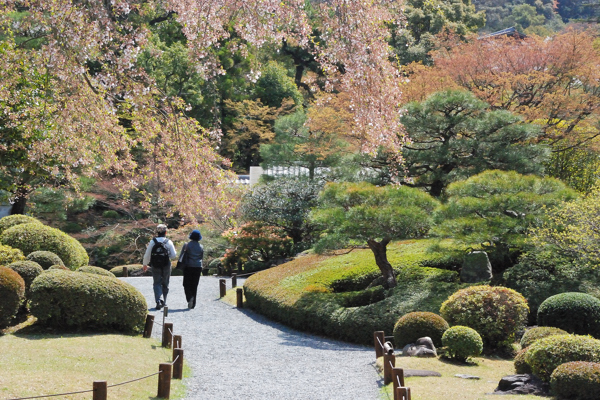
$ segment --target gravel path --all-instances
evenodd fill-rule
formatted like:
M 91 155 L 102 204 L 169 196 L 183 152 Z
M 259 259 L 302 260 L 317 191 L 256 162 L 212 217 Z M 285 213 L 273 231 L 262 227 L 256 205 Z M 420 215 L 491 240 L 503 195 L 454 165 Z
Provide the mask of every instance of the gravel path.
M 379 390 L 383 382 L 374 367 L 375 355 L 371 347 L 350 344 L 300 332 L 269 320 L 249 310 L 239 310 L 219 300 L 219 281 L 213 277 L 202 277 L 198 290 L 198 301 L 195 310 L 188 310 L 182 285 L 182 277 L 172 277 L 168 299 L 169 311 L 167 321 L 173 323 L 174 334 L 181 335 L 186 363 L 192 368 L 192 376 L 186 379 L 188 400 L 220 400 L 238 398 L 262 400 L 373 400 L 381 398 Z M 152 292 L 152 277 L 137 278 L 121 278 L 140 290 L 146 298 L 150 307 L 155 304 Z M 151 308 L 149 313 L 156 315 L 156 321 L 162 322 L 162 312 Z M 160 326 L 155 326 L 152 336 L 160 338 Z M 238 285 L 243 285 L 243 279 L 238 279 Z

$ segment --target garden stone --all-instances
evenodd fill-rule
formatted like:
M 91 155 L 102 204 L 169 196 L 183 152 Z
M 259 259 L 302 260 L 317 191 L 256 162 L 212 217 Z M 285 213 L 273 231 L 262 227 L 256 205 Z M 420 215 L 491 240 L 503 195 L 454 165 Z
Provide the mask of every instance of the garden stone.
M 437 357 L 437 353 L 434 345 L 430 337 L 424 337 L 418 339 L 415 344 L 409 344 L 404 347 L 402 351 L 402 356 L 423 357 Z
M 493 394 L 522 394 L 545 395 L 549 394 L 549 385 L 538 378 L 531 374 L 518 374 L 516 375 L 510 375 L 502 378 L 499 383 Z
M 470 379 L 477 380 L 482 379 L 478 376 L 466 374 L 455 374 L 455 377 L 463 379 Z
M 465 255 L 460 274 L 460 278 L 462 282 L 470 283 L 474 283 L 491 280 L 492 276 L 492 267 L 487 254 L 485 251 L 474 251 Z

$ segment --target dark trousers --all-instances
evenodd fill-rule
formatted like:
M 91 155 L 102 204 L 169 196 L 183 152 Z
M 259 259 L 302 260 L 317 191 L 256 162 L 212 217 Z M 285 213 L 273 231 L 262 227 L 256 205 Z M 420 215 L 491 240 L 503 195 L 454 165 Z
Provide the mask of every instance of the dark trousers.
M 153 288 L 156 302 L 158 303 L 162 296 L 165 303 L 166 303 L 167 295 L 169 291 L 169 282 L 171 274 L 171 266 L 167 266 L 162 268 L 157 267 L 152 269 L 153 283 Z
M 197 267 L 185 267 L 183 275 L 183 285 L 185 293 L 186 299 L 189 303 L 193 298 L 194 307 L 196 303 L 197 288 L 202 270 L 202 268 Z

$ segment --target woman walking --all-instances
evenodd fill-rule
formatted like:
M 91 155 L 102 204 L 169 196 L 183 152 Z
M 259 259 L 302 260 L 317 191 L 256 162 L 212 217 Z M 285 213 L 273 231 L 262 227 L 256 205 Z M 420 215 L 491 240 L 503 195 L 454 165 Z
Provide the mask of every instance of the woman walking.
M 183 272 L 183 285 L 189 309 L 193 309 L 196 305 L 197 289 L 202 269 L 203 251 L 204 253 L 203 247 L 199 242 L 202 238 L 201 234 L 199 230 L 193 230 L 189 236 L 190 241 L 184 245 L 181 252 L 182 260 L 185 266 Z

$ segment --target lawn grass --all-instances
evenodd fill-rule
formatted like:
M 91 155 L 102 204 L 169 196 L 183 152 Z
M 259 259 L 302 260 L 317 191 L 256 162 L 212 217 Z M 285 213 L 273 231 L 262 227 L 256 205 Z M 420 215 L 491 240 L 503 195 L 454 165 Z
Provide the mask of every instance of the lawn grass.
M 37 333 L 27 334 L 18 332 L 0 336 L 0 398 L 4 399 L 45 395 L 79 391 L 92 389 L 93 381 L 107 381 L 109 386 L 145 376 L 158 372 L 159 364 L 171 361 L 172 350 L 163 348 L 157 340 L 116 334 L 57 334 Z M 146 379 L 108 389 L 108 397 L 113 399 L 146 400 L 156 398 L 158 375 Z M 181 380 L 171 380 L 171 399 L 183 398 L 186 389 Z M 59 397 L 63 399 L 91 399 L 91 392 Z M 183 373 L 189 375 L 186 367 Z
M 411 389 L 411 400 L 498 400 L 498 395 L 488 394 L 494 391 L 502 377 L 515 374 L 513 360 L 485 357 L 474 358 L 474 364 L 462 364 L 449 362 L 435 358 L 396 357 L 396 368 L 427 370 L 439 372 L 442 377 L 407 377 L 404 384 Z M 526 400 L 555 399 L 552 397 L 542 397 L 531 395 L 502 395 L 501 400 Z M 382 389 L 382 399 L 393 399 L 392 383 Z M 455 374 L 465 374 L 479 376 L 480 380 L 457 378 Z M 378 358 L 377 365 L 381 370 L 382 358 Z

